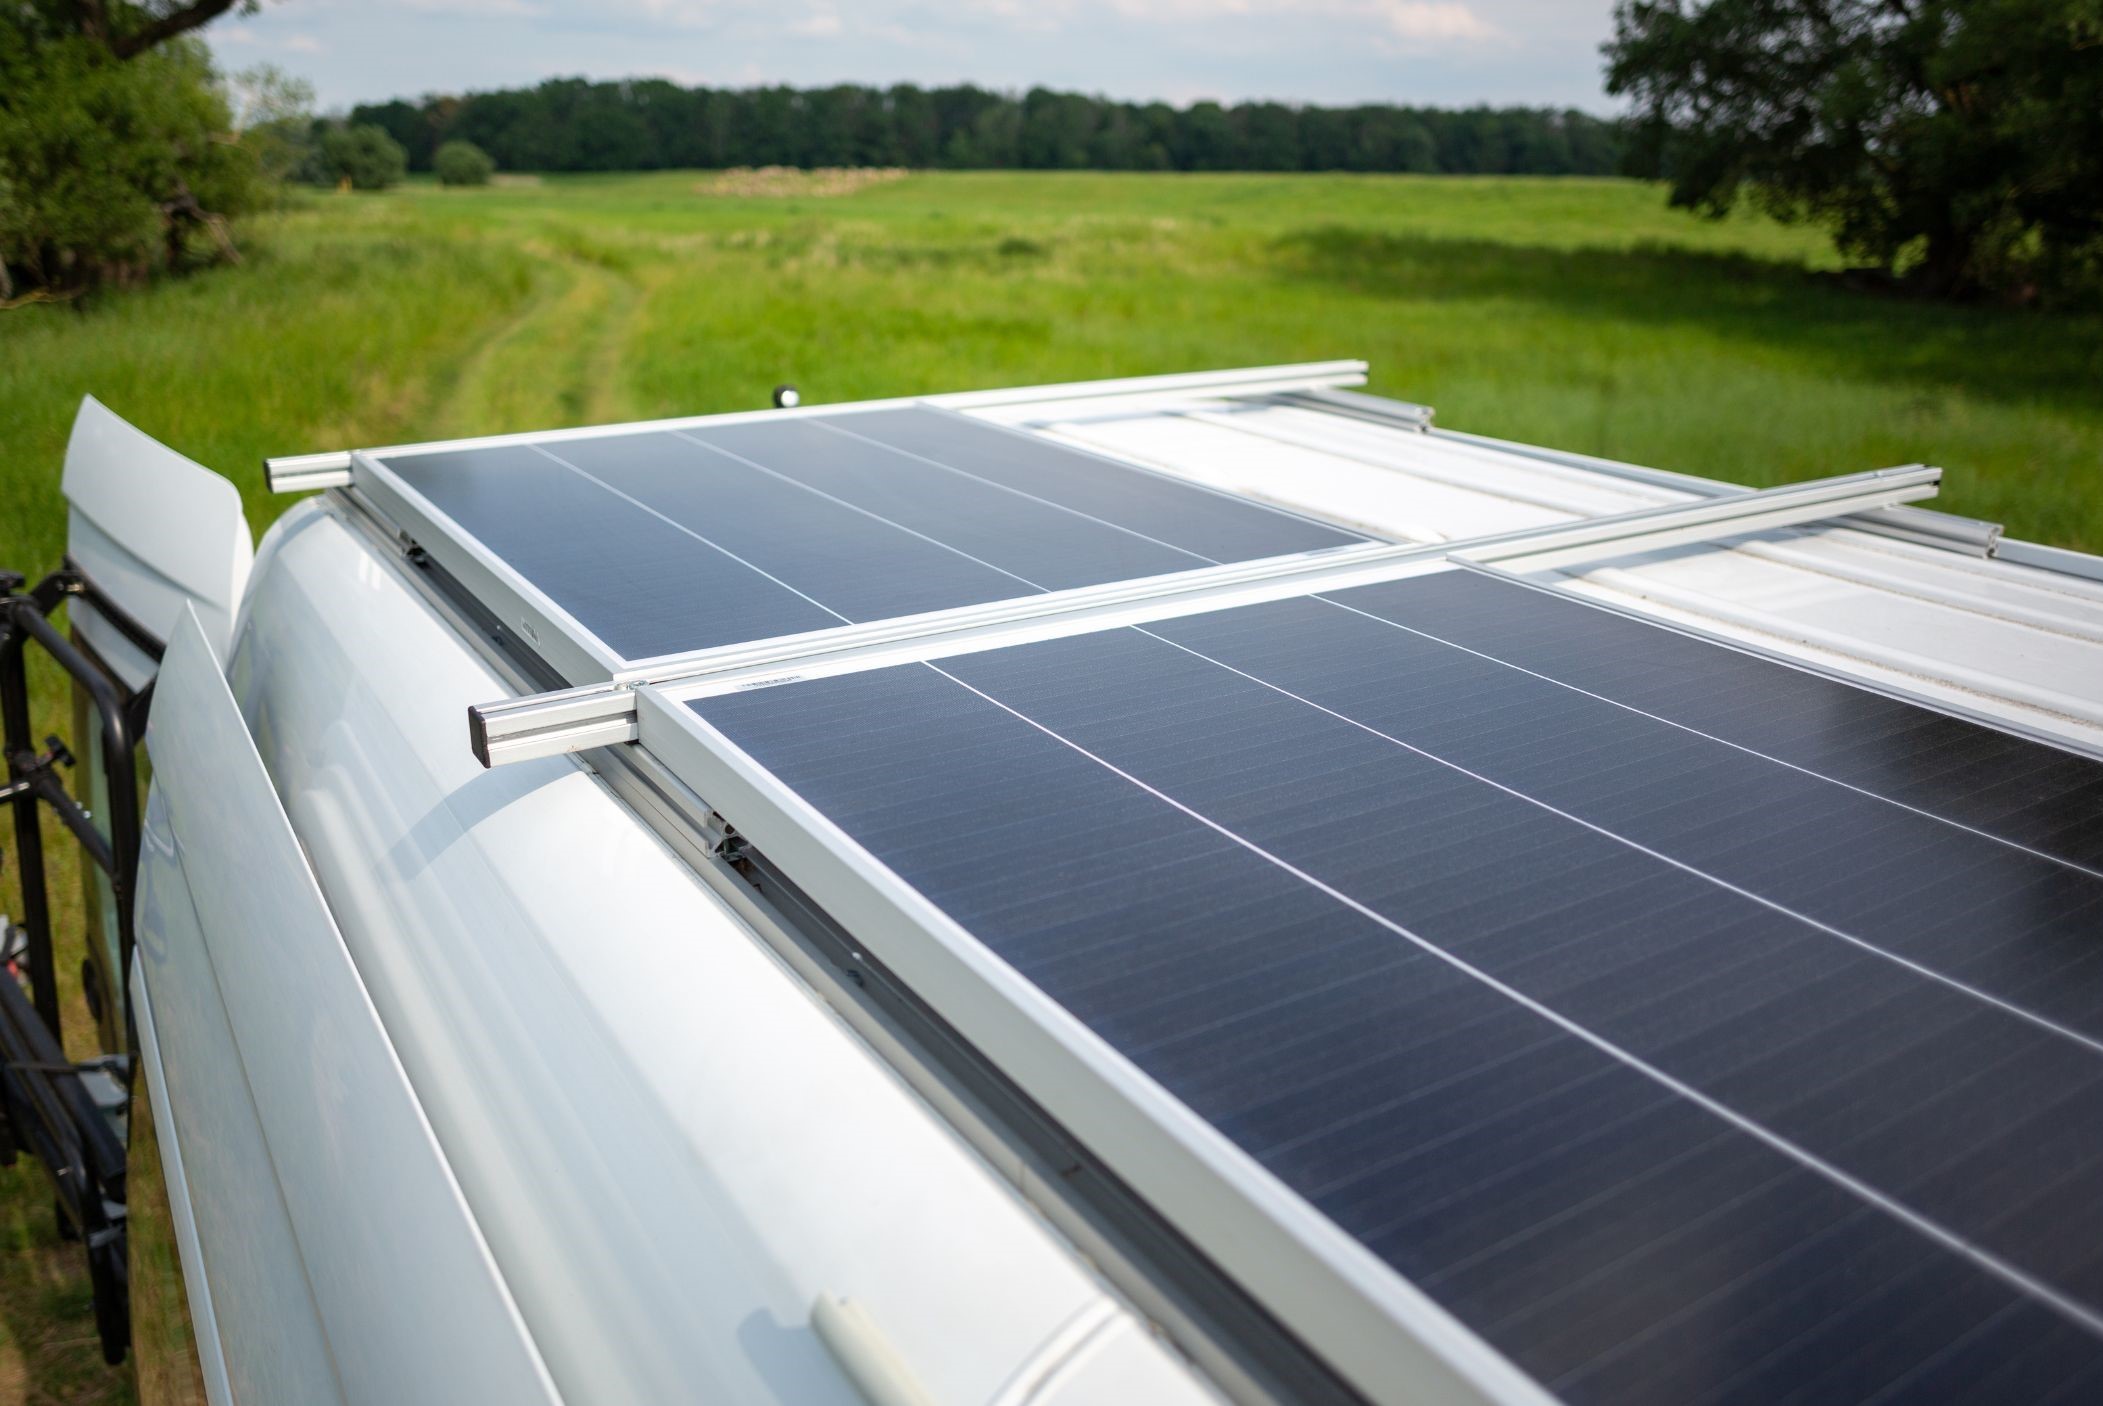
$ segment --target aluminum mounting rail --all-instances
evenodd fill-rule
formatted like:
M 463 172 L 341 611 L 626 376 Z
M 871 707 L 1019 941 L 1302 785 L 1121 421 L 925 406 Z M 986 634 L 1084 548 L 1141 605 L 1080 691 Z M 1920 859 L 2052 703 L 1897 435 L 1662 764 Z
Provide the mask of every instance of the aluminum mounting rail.
M 1743 491 L 1740 485 L 1621 461 L 1430 426 L 1427 419 L 1420 428 L 1439 438 L 1625 480 L 1703 496 L 1727 496 Z M 1845 526 L 1984 558 L 1999 556 L 2003 532 L 2002 524 L 1937 511 L 1893 507 L 1868 510 Z M 1391 402 L 1400 421 L 1422 408 L 1405 402 Z M 1380 403 L 1380 397 L 1348 395 L 1349 401 Z M 1295 399 L 1315 400 L 1313 394 Z
M 1884 508 L 1934 495 L 1942 470 L 1917 464 L 1653 507 L 1617 515 L 1553 524 L 1452 543 L 1390 545 L 1286 558 L 1065 592 L 812 633 L 755 646 L 737 646 L 670 661 L 659 672 L 470 707 L 469 738 L 474 755 L 488 767 L 636 740 L 636 687 L 720 678 L 726 683 L 764 683 L 788 669 L 798 674 L 823 665 L 873 667 L 921 653 L 948 652 L 1054 619 L 1078 631 L 1382 581 L 1451 559 L 1522 571 L 1540 570 Z
M 435 448 L 454 449 L 597 435 L 616 430 L 625 433 L 688 428 L 734 420 L 883 409 L 925 404 L 963 411 L 1042 402 L 1128 396 L 1205 394 L 1240 397 L 1323 391 L 1365 384 L 1369 365 L 1362 360 L 1342 360 L 1161 375 L 836 403 L 804 403 L 788 408 L 733 412 L 553 432 L 534 432 L 422 444 L 399 445 L 362 451 L 376 457 Z M 345 487 L 353 481 L 351 451 L 328 451 L 264 458 L 264 469 L 270 490 L 281 493 Z
M 1289 390 L 1275 397 L 1283 404 L 1300 406 L 1324 413 L 1400 429 L 1429 432 L 1436 412 L 1429 405 L 1364 394 L 1328 386 Z
M 352 481 L 352 464 L 350 451 L 327 451 L 314 453 L 266 457 L 264 463 L 267 484 L 272 493 L 290 493 L 347 486 Z

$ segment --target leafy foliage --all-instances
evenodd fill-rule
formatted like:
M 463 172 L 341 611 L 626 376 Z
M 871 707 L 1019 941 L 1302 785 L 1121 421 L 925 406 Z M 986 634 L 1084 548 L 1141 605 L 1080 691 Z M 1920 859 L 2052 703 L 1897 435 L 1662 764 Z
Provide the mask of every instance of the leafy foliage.
M 433 156 L 433 167 L 441 183 L 448 186 L 478 186 L 488 184 L 495 170 L 495 164 L 491 157 L 479 147 L 467 141 L 454 139 L 440 145 Z
M 227 140 L 230 118 L 201 43 L 179 39 L 125 63 L 91 39 L 67 37 L 35 45 L 0 44 L 0 256 L 16 279 L 61 293 L 105 281 L 132 282 L 181 259 L 192 235 L 207 230 L 226 248 L 222 217 L 252 207 L 258 194 L 254 154 Z
M 805 90 L 781 87 L 746 90 L 686 89 L 663 79 L 608 82 L 558 78 L 532 88 L 359 106 L 351 120 L 383 125 L 407 151 L 413 169 L 431 169 L 439 145 L 457 139 L 473 142 L 510 170 L 598 171 L 741 166 L 1096 169 L 1441 171 L 1476 173 L 1605 174 L 1616 169 L 1620 156 L 1617 124 L 1573 111 L 1475 108 L 1459 112 L 1375 105 L 1336 110 L 1257 102 L 1228 107 L 1205 101 L 1180 110 L 1164 103 L 1132 104 L 1038 88 L 1018 97 L 970 86 L 927 89 L 908 84 L 884 89 L 847 85 Z
M 256 153 L 229 140 L 231 118 L 203 46 L 182 35 L 233 7 L 252 9 L 256 0 L 18 0 L 0 7 L 0 301 L 14 296 L 18 282 L 32 285 L 37 295 L 71 293 L 102 281 L 134 281 L 182 259 L 196 232 L 207 232 L 222 254 L 237 258 L 223 218 L 253 206 L 258 192 Z
M 273 65 L 260 64 L 235 74 L 229 83 L 235 126 L 242 142 L 254 153 L 260 173 L 275 186 L 296 177 L 311 164 L 314 146 L 312 109 L 315 96 L 311 84 L 287 74 Z
M 325 127 L 316 147 L 316 167 L 321 180 L 332 185 L 347 183 L 356 190 L 383 190 L 399 182 L 406 173 L 406 156 L 402 147 L 381 126 L 367 123 Z
M 1777 216 L 1829 223 L 1844 250 L 1942 295 L 1993 291 L 2019 300 L 2092 288 L 2103 265 L 2103 5 L 2094 0 L 1621 0 L 1609 56 L 1609 91 L 1635 99 L 1635 158 L 1650 171 L 1671 177 L 1675 203 L 1720 213 L 1747 191 Z

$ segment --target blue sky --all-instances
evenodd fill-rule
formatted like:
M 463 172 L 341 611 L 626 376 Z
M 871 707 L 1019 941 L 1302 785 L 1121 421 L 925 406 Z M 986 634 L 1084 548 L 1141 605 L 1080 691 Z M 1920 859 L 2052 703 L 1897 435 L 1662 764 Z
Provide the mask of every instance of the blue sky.
M 949 0 L 345 0 L 266 0 L 260 14 L 225 18 L 205 32 L 218 59 L 230 71 L 267 61 L 312 82 L 324 109 L 388 97 L 523 85 L 554 75 L 664 76 L 689 85 L 975 82 L 997 88 L 1049 87 L 1177 102 L 1266 98 L 1315 103 L 1383 101 L 1456 106 L 1480 102 L 1613 109 L 1601 89 L 1598 47 L 1609 31 L 1612 0 Z

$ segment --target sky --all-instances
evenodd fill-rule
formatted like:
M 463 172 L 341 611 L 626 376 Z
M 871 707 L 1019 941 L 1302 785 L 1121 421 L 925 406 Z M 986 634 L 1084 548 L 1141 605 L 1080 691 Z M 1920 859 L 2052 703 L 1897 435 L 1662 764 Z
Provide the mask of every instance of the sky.
M 550 76 L 665 77 L 689 86 L 958 83 L 1017 90 L 1039 85 L 1127 99 L 1277 100 L 1321 104 L 1384 101 L 1421 105 L 1514 104 L 1614 111 L 1602 88 L 1598 46 L 1610 31 L 1612 0 L 845 0 L 265 0 L 259 13 L 220 19 L 204 32 L 220 64 L 230 72 L 267 62 L 312 83 L 324 111 L 388 98 L 530 85 Z

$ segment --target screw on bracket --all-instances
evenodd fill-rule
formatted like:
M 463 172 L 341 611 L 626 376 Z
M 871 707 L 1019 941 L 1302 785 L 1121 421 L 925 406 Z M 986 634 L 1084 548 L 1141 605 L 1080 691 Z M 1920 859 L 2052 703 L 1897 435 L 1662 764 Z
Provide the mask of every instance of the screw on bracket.
M 62 739 L 56 734 L 45 737 L 46 752 L 38 760 L 37 764 L 40 769 L 47 769 L 53 765 L 62 765 L 70 769 L 75 765 L 76 759 Z

